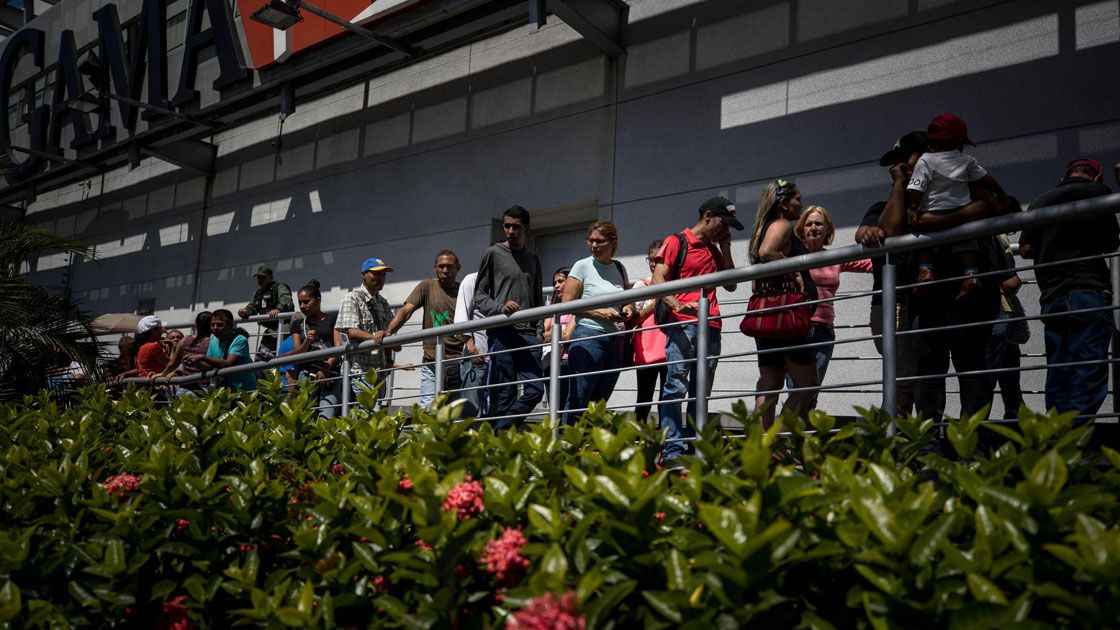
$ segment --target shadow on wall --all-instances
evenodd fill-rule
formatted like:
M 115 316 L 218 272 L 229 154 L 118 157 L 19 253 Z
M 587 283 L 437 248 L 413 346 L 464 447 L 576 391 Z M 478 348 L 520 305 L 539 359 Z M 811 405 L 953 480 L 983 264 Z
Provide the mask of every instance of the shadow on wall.
M 449 245 L 459 250 L 466 271 L 488 243 L 490 218 L 515 201 L 535 211 L 595 198 L 628 234 L 623 254 L 643 253 L 644 244 L 688 223 L 700 202 L 715 191 L 729 195 L 749 214 L 763 182 L 774 176 L 798 176 L 809 200 L 833 207 L 841 224 L 855 224 L 866 207 L 882 196 L 885 173 L 872 163 L 894 138 L 948 108 L 966 117 L 982 145 L 973 152 L 1015 193 L 1028 200 L 1066 156 L 1083 151 L 1116 158 L 1118 129 L 1106 98 L 1068 100 L 1091 75 L 1100 94 L 1117 95 L 1113 68 L 1120 25 L 1106 10 L 1116 2 L 1058 5 L 1046 2 L 972 3 L 896 0 L 860 3 L 839 15 L 819 0 L 778 3 L 705 2 L 679 8 L 679 2 L 640 2 L 632 7 L 629 52 L 619 64 L 617 123 L 614 108 L 612 68 L 587 42 L 565 40 L 565 27 L 552 25 L 534 37 L 514 31 L 338 93 L 290 117 L 279 153 L 272 148 L 275 120 L 247 125 L 218 139 L 221 154 L 206 209 L 204 180 L 173 172 L 32 215 L 35 221 L 86 237 L 108 256 L 101 269 L 83 264 L 75 272 L 73 286 L 128 310 L 136 298 L 158 296 L 159 307 L 190 308 L 194 290 L 204 302 L 238 303 L 252 291 L 251 269 L 263 261 L 299 280 L 285 279 L 294 288 L 312 276 L 341 291 L 353 281 L 349 267 L 369 254 L 399 256 L 397 282 L 410 283 L 429 274 L 431 253 Z M 942 70 L 969 38 L 1016 28 L 1034 37 L 993 41 L 977 71 L 947 78 Z M 908 60 L 906 70 L 931 79 L 899 90 L 875 69 L 892 60 Z M 941 52 L 926 67 L 913 51 Z M 1063 120 L 1053 121 L 1054 102 L 1064 102 Z M 850 98 L 844 81 L 868 89 Z M 1083 129 L 1037 133 L 1058 126 Z

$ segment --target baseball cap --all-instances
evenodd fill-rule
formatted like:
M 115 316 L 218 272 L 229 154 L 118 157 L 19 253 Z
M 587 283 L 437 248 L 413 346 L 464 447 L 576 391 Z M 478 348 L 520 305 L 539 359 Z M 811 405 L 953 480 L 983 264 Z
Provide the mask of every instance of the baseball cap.
M 371 257 L 364 261 L 361 267 L 361 272 L 372 271 L 380 271 L 382 270 L 392 272 L 393 268 L 385 263 L 381 258 Z
M 975 146 L 968 136 L 966 124 L 962 119 L 954 115 L 948 114 L 944 114 L 934 118 L 929 124 L 926 134 L 927 139 L 931 142 L 948 141 L 962 141 L 963 143 Z
M 137 334 L 141 334 L 158 327 L 162 327 L 163 323 L 160 318 L 154 315 L 149 315 L 140 319 L 137 325 Z
M 701 215 L 705 212 L 710 212 L 715 216 L 719 217 L 729 226 L 737 230 L 743 230 L 744 226 L 736 217 L 736 209 L 730 200 L 723 197 L 713 197 L 702 204 L 698 211 Z
M 1066 167 L 1066 175 L 1068 176 L 1072 170 L 1080 168 L 1080 169 L 1091 170 L 1094 177 L 1098 177 L 1102 175 L 1103 171 L 1102 165 L 1095 159 L 1082 157 L 1073 160 L 1068 163 Z
M 269 267 L 265 265 L 260 265 L 256 271 L 253 275 L 256 276 L 273 276 L 273 271 Z
M 899 138 L 896 142 L 891 150 L 886 153 L 880 158 L 879 166 L 892 166 L 902 161 L 916 151 L 920 151 L 924 152 L 928 147 L 928 141 L 925 132 L 919 131 L 912 131 Z

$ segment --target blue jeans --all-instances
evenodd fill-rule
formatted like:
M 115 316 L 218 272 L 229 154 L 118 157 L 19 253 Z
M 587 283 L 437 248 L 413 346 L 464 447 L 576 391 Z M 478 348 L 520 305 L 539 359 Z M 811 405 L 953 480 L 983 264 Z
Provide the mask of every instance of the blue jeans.
M 464 360 L 459 363 L 460 374 L 463 388 L 472 388 L 485 386 L 487 377 L 487 363 L 474 364 L 469 360 Z M 480 417 L 485 415 L 487 408 L 487 389 L 469 389 L 461 395 L 467 400 L 462 412 L 463 417 Z
M 341 391 L 342 393 L 341 381 L 338 374 L 330 374 L 329 377 L 335 379 L 325 382 L 317 383 L 319 398 L 319 417 L 322 419 L 331 419 L 340 416 Z
M 1113 314 L 1110 310 L 1090 313 L 1081 313 L 1044 319 L 1047 363 L 1052 364 L 1098 360 L 1107 361 L 1114 328 Z M 1073 367 L 1048 368 L 1045 399 L 1047 408 L 1062 411 L 1074 410 L 1084 415 L 1096 414 L 1107 395 L 1109 368 L 1107 362 L 1102 364 Z M 1109 306 L 1113 300 L 1108 293 L 1091 291 L 1072 291 L 1040 306 L 1043 315 Z
M 530 382 L 523 381 L 542 378 L 543 373 L 541 361 L 542 350 L 540 337 L 532 334 L 522 333 L 511 327 L 491 329 L 489 336 L 490 352 L 512 351 L 490 356 L 489 384 L 491 409 L 488 417 L 501 418 L 494 423 L 494 429 L 503 429 L 523 423 L 526 416 L 533 410 L 543 397 L 544 387 L 542 381 Z M 522 392 L 518 395 L 518 382 L 522 382 Z
M 613 392 L 619 376 L 618 372 L 602 374 L 593 374 L 592 372 L 622 368 L 623 340 L 619 335 L 588 339 L 605 333 L 582 325 L 578 325 L 573 333 L 568 355 L 569 372 L 574 375 L 568 394 L 566 409 L 579 410 L 586 408 L 591 401 L 608 400 Z M 564 413 L 564 424 L 573 424 L 582 411 L 573 411 Z
M 825 376 L 836 345 L 830 344 L 809 349 L 815 354 L 815 361 L 819 384 L 823 385 Z M 836 338 L 833 329 L 825 325 L 814 323 L 810 329 L 808 343 L 815 343 L 834 342 Z M 818 392 L 812 396 L 810 404 L 804 411 L 807 415 L 809 409 L 817 408 Z M 786 388 L 794 387 L 791 375 L 786 375 Z
M 659 427 L 666 432 L 666 441 L 663 448 L 663 463 L 668 464 L 687 451 L 686 442 L 673 440 L 691 437 L 694 433 L 681 416 L 681 404 L 677 401 L 686 397 L 695 398 L 695 383 L 694 372 L 698 326 L 694 323 L 665 328 L 667 371 L 662 390 L 659 407 Z M 708 357 L 719 356 L 721 345 L 720 329 L 709 327 Z M 713 383 L 718 359 L 708 358 L 708 395 Z M 695 417 L 696 401 L 690 401 L 687 406 L 687 416 Z M 674 363 L 682 360 L 692 360 L 692 363 Z

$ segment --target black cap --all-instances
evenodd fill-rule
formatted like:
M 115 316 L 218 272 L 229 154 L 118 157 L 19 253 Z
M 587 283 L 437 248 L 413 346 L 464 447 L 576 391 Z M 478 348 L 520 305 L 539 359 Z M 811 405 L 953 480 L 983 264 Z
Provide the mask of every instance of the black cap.
M 719 217 L 729 226 L 737 230 L 743 230 L 744 226 L 736 217 L 736 209 L 730 200 L 723 197 L 713 197 L 702 204 L 698 211 L 701 215 L 706 212 L 710 212 L 715 216 Z
M 928 141 L 925 132 L 919 131 L 914 131 L 905 135 L 898 139 L 893 148 L 882 156 L 879 162 L 880 166 L 891 166 L 902 161 L 913 152 L 918 151 L 925 151 L 928 147 Z

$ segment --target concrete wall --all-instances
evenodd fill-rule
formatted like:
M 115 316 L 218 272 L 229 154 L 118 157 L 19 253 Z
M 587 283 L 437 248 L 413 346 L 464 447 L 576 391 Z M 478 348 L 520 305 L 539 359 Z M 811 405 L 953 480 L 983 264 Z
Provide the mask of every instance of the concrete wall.
M 1120 76 L 1115 71 L 1120 45 L 1120 2 L 898 0 L 747 2 L 740 0 L 632 0 L 625 56 L 611 61 L 556 18 L 535 35 L 523 27 L 382 77 L 376 77 L 313 103 L 303 103 L 283 126 L 282 150 L 272 146 L 279 129 L 275 117 L 213 136 L 219 147 L 219 174 L 209 182 L 155 161 L 70 188 L 42 194 L 30 210 L 31 222 L 96 243 L 103 262 L 74 265 L 70 283 L 94 312 L 132 311 L 139 299 L 154 298 L 159 314 L 183 322 L 197 309 L 244 303 L 254 288 L 251 271 L 264 262 L 295 289 L 313 276 L 322 282 L 328 308 L 359 281 L 358 264 L 369 255 L 384 257 L 396 267 L 386 291 L 389 301 L 401 301 L 416 281 L 431 274 L 432 255 L 445 246 L 458 251 L 468 272 L 490 240 L 491 221 L 516 202 L 531 209 L 547 268 L 562 264 L 557 247 L 580 239 L 579 229 L 595 218 L 610 218 L 620 226 L 622 258 L 633 277 L 645 276 L 645 244 L 691 224 L 700 202 L 716 193 L 732 198 L 750 219 L 762 185 L 776 176 L 796 179 L 808 203 L 828 206 L 841 226 L 835 244 L 848 244 L 863 211 L 887 194 L 890 176 L 876 162 L 898 136 L 947 111 L 964 117 L 978 146 L 972 151 L 1011 193 L 1027 201 L 1057 181 L 1066 159 L 1087 153 L 1110 165 L 1120 160 Z M 839 345 L 827 382 L 877 380 L 880 367 L 870 342 Z M 734 359 L 723 362 L 715 382 L 716 393 L 731 394 L 752 387 L 757 376 L 752 360 Z M 868 299 L 837 304 L 840 338 L 867 335 Z M 877 393 L 823 393 L 821 407 L 840 413 L 877 403 Z M 55 283 L 65 260 L 41 260 L 36 277 Z M 843 293 L 869 290 L 870 277 L 845 275 Z M 725 353 L 754 348 L 733 331 L 724 337 Z M 1033 324 L 1027 354 L 1042 353 L 1041 326 Z M 735 242 L 736 261 L 744 265 L 748 238 L 741 232 Z M 632 378 L 624 376 L 614 402 L 629 401 Z M 1023 377 L 1026 389 L 1041 390 L 1042 371 Z M 1022 294 L 1029 311 L 1037 310 L 1037 291 L 1028 286 Z M 743 287 L 720 301 L 745 301 L 749 292 Z M 1041 396 L 1031 395 L 1027 403 L 1041 408 Z

